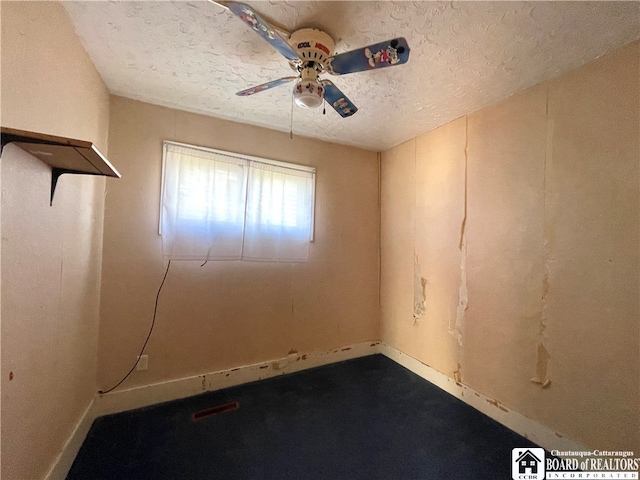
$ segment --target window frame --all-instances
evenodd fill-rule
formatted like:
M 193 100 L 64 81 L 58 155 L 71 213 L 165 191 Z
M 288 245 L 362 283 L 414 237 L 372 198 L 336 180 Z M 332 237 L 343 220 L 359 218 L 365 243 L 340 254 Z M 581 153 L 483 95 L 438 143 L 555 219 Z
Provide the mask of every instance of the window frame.
M 158 235 L 162 236 L 162 212 L 164 200 L 167 150 L 169 145 L 192 149 L 251 162 L 282 167 L 283 168 L 311 173 L 313 185 L 311 203 L 312 207 L 311 216 L 310 242 L 314 242 L 315 230 L 316 187 L 316 168 L 297 164 L 258 157 L 205 147 L 167 140 L 163 140 L 163 145 L 160 194 L 159 209 Z

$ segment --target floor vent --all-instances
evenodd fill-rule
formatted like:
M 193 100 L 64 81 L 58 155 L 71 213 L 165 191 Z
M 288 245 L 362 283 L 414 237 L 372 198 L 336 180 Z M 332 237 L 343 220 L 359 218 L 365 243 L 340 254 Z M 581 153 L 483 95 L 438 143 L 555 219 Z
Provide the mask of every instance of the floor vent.
M 239 403 L 236 401 L 234 401 L 229 403 L 206 409 L 193 413 L 191 417 L 193 421 L 197 421 L 217 414 L 231 411 L 235 410 L 239 407 Z

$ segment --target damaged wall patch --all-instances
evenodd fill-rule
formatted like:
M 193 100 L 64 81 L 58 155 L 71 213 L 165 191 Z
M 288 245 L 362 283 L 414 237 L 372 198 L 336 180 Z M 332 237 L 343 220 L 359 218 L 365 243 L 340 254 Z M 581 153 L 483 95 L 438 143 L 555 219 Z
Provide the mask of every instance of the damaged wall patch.
M 460 271 L 461 275 L 459 290 L 458 301 L 455 320 L 450 319 L 449 330 L 457 338 L 459 345 L 462 345 L 462 332 L 465 313 L 468 308 L 468 292 L 467 287 L 466 264 L 467 249 L 466 240 L 466 234 L 464 234 L 462 238 Z
M 549 353 L 542 343 L 538 344 L 537 358 L 536 371 L 536 375 L 530 379 L 531 382 L 539 384 L 542 388 L 546 388 L 550 384 L 550 380 L 548 377 L 548 364 L 550 357 Z
M 414 300 L 413 317 L 416 319 L 423 317 L 426 312 L 426 292 L 425 294 L 427 279 L 421 276 L 421 270 L 417 257 L 414 264 Z

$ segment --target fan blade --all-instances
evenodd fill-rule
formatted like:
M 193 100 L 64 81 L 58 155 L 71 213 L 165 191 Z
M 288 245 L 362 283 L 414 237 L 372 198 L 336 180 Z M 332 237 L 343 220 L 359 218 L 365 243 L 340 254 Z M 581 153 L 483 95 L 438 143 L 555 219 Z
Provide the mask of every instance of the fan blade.
M 277 80 L 272 81 L 256 86 L 244 90 L 236 93 L 236 95 L 241 96 L 247 96 L 252 95 L 256 93 L 282 85 L 298 78 L 299 77 L 294 76 L 289 77 L 285 77 Z
M 338 114 L 344 118 L 351 116 L 357 112 L 357 108 L 331 81 L 324 81 L 323 83 L 325 90 L 324 97 L 327 102 L 335 109 Z
M 327 71 L 332 74 L 339 75 L 387 67 L 404 64 L 408 61 L 410 49 L 405 39 L 401 37 L 340 54 L 328 59 L 328 64 Z
M 235 2 L 224 2 L 224 4 L 231 12 L 242 20 L 247 26 L 251 28 L 281 54 L 291 61 L 295 61 L 299 59 L 298 55 L 292 48 L 280 35 L 275 29 L 248 6 L 244 4 Z

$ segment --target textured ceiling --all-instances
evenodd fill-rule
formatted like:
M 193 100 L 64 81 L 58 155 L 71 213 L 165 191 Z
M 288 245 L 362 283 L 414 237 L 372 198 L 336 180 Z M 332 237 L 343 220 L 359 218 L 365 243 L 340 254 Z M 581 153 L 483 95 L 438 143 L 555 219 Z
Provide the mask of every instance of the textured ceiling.
M 407 65 L 329 78 L 360 108 L 354 116 L 344 119 L 332 111 L 293 109 L 293 133 L 380 152 L 445 123 L 500 100 L 527 87 L 566 72 L 640 37 L 640 2 L 409 2 L 247 1 L 258 13 L 290 31 L 305 27 L 322 28 L 334 38 L 338 53 L 404 35 L 412 49 Z M 292 109 L 291 94 L 293 83 L 247 97 L 237 97 L 235 91 L 292 74 L 287 61 L 228 11 L 210 2 L 193 0 L 179 2 L 157 1 L 125 2 L 63 2 L 77 32 L 111 93 L 134 99 L 284 131 L 289 131 Z

